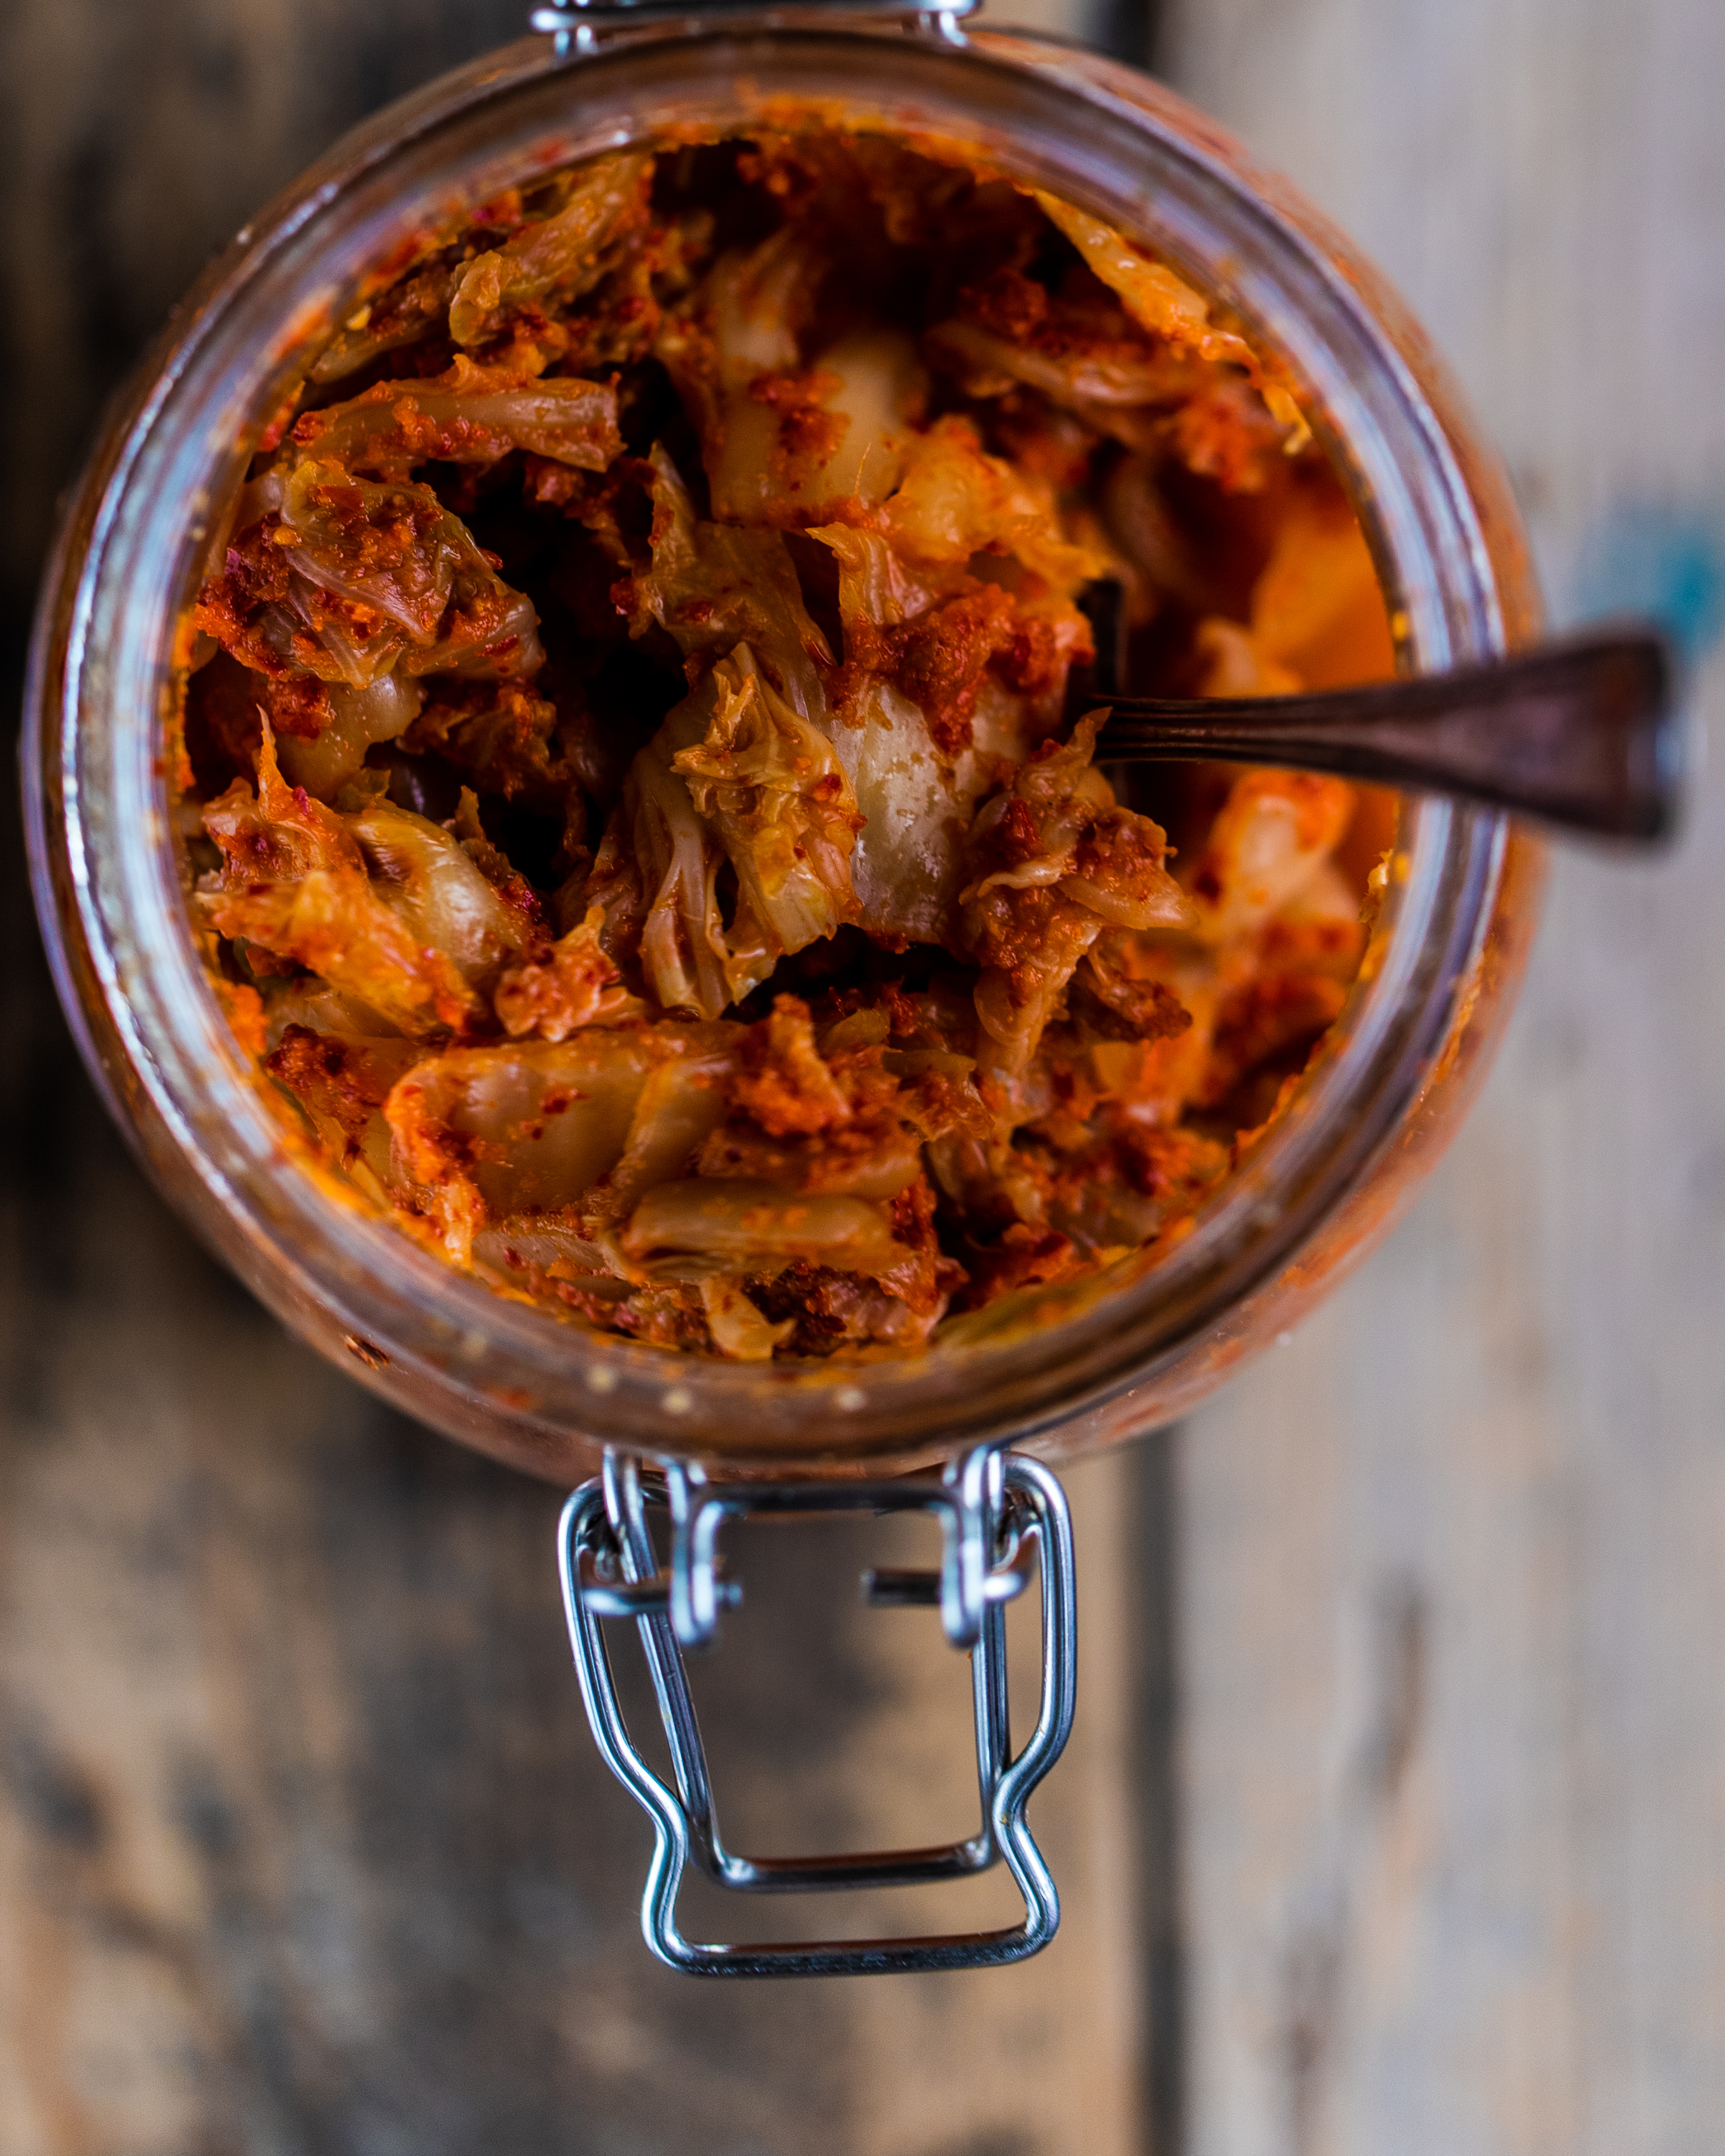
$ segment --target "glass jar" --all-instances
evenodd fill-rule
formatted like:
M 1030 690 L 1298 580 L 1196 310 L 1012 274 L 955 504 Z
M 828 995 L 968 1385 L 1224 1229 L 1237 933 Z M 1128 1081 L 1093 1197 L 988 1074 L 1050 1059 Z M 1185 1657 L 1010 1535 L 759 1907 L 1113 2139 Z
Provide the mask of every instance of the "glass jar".
M 1053 1454 L 1131 1437 L 1190 1406 L 1300 1313 L 1385 1231 L 1458 1122 L 1508 1009 L 1538 906 L 1540 854 L 1502 817 L 1430 798 L 1404 804 L 1393 885 L 1359 983 L 1288 1111 L 1178 1243 L 963 1323 L 917 1358 L 868 1363 L 731 1364 L 594 1335 L 495 1293 L 428 1255 L 291 1145 L 218 1005 L 191 937 L 162 749 L 178 619 L 197 579 L 214 506 L 229 493 L 310 340 L 352 311 L 361 275 L 424 225 L 441 223 L 528 172 L 692 127 L 743 131 L 777 102 L 948 144 L 1078 203 L 1157 249 L 1284 360 L 1360 510 L 1390 601 L 1402 665 L 1430 670 L 1502 651 L 1538 625 L 1522 532 L 1504 484 L 1414 324 L 1372 271 L 1281 182 L 1260 172 L 1209 123 L 1147 79 L 1086 52 L 1023 35 L 776 11 L 633 25 L 573 55 L 542 36 L 459 71 L 372 120 L 263 213 L 206 275 L 111 415 L 64 522 L 41 600 L 23 752 L 35 893 L 63 1002 L 109 1104 L 168 1196 L 281 1319 L 399 1407 L 494 1455 L 567 1483 L 591 1471 L 603 1445 L 725 1466 L 829 1474 L 904 1468 L 1004 1440 Z

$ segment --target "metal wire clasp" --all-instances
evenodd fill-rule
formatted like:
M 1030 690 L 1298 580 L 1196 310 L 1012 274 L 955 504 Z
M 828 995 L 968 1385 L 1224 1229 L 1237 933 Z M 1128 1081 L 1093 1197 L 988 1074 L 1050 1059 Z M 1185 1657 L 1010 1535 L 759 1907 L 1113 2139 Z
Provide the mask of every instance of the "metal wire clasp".
M 532 8 L 529 20 L 534 32 L 553 37 L 559 56 L 595 52 L 602 33 L 655 20 L 702 18 L 762 13 L 762 0 L 549 0 Z M 792 0 L 795 12 L 906 19 L 945 42 L 962 44 L 965 41 L 959 23 L 980 8 L 983 0 L 944 0 L 944 4 L 929 4 L 927 0 Z
M 1076 1609 L 1070 1512 L 1056 1478 L 1029 1458 L 983 1447 L 941 1476 L 864 1482 L 708 1485 L 697 1471 L 674 1465 L 652 1474 L 631 1456 L 607 1454 L 604 1474 L 570 1496 L 559 1522 L 559 1563 L 571 1643 L 587 1713 L 605 1762 L 654 1820 L 656 1843 L 642 1897 L 642 1926 L 649 1948 L 667 1964 L 691 1974 L 736 1976 L 888 1973 L 999 1965 L 1025 1958 L 1049 1943 L 1059 1925 L 1059 1896 L 1024 1817 L 1029 1796 L 1057 1758 L 1070 1733 L 1076 1685 Z M 717 1826 L 706 1758 L 681 1654 L 714 1638 L 721 1609 L 740 1601 L 740 1588 L 723 1574 L 717 1537 L 728 1519 L 844 1512 L 928 1512 L 942 1523 L 940 1571 L 866 1573 L 864 1589 L 875 1606 L 937 1605 L 948 1640 L 971 1651 L 981 1827 L 965 1840 L 937 1847 L 799 1859 L 752 1858 L 726 1850 Z M 828 1891 L 924 1883 L 979 1874 L 1004 1858 L 1025 1902 L 1024 1921 L 1009 1929 L 934 1938 L 746 1946 L 689 1942 L 677 1928 L 675 1904 L 690 1858 L 716 1884 L 742 1892 Z M 671 1754 L 675 1789 L 646 1763 L 625 1726 L 601 1625 L 626 1617 L 638 1625 Z M 1034 1553 L 1041 1584 L 1042 1694 L 1035 1729 L 1017 1757 L 1011 1756 L 1004 1604 L 1025 1588 Z M 660 1572 L 645 1517 L 648 1503 L 662 1503 L 670 1514 L 670 1562 Z

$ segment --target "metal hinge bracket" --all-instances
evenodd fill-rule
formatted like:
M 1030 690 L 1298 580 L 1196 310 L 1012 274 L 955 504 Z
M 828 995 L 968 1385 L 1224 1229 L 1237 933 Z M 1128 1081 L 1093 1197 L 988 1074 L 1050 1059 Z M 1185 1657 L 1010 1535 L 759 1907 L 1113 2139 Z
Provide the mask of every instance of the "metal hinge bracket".
M 939 1476 L 887 1481 L 708 1484 L 696 1470 L 673 1464 L 655 1473 L 629 1455 L 608 1455 L 604 1474 L 570 1496 L 559 1524 L 559 1562 L 572 1647 L 588 1716 L 605 1763 L 653 1819 L 656 1843 L 641 1902 L 644 1936 L 660 1959 L 689 1974 L 750 1977 L 901 1972 L 999 1965 L 1023 1959 L 1047 1944 L 1059 1924 L 1058 1893 L 1024 1816 L 1029 1796 L 1056 1760 L 1070 1733 L 1076 1685 L 1076 1611 L 1070 1512 L 1057 1480 L 1031 1458 L 982 1447 Z M 948 1640 L 971 1653 L 981 1826 L 968 1840 L 936 1847 L 798 1859 L 750 1858 L 726 1849 L 718 1830 L 706 1761 L 682 1656 L 716 1637 L 721 1610 L 740 1598 L 721 1567 L 719 1532 L 729 1520 L 850 1512 L 932 1513 L 943 1527 L 939 1571 L 867 1573 L 864 1590 L 875 1606 L 938 1606 Z M 743 1893 L 831 1891 L 920 1884 L 973 1876 L 1004 1859 L 1024 1900 L 1024 1922 L 1008 1929 L 931 1938 L 754 1945 L 691 1943 L 676 1926 L 677 1892 L 690 1860 L 717 1885 Z M 624 1618 L 638 1625 L 670 1752 L 675 1788 L 650 1768 L 628 1733 L 602 1626 Z M 1010 1754 L 1004 1606 L 1026 1586 L 1033 1554 L 1041 1582 L 1042 1691 L 1036 1726 L 1020 1753 Z M 646 1520 L 649 1503 L 670 1512 L 670 1561 L 661 1571 Z

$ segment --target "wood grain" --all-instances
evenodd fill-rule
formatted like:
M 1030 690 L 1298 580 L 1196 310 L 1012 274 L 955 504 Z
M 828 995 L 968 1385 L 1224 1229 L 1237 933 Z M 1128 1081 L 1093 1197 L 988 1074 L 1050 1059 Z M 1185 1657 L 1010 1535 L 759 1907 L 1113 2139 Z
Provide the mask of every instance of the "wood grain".
M 187 2151 L 470 2152 L 753 2150 L 1034 2156 L 1065 2148 L 1076 2101 L 1091 2148 L 1137 2147 L 1128 1844 L 1108 1646 L 1121 1628 L 1096 1594 L 1121 1576 L 1106 1539 L 1122 1532 L 1117 1471 L 1077 1477 L 1087 1590 L 1086 1720 L 1036 1814 L 1069 1898 L 1066 1929 L 1028 1970 L 872 1984 L 698 1985 L 658 1969 L 639 1942 L 635 1905 L 649 1834 L 591 1748 L 567 1661 L 550 1556 L 557 1497 L 393 1419 L 287 1340 L 211 1267 L 110 1158 L 60 1296 L 8 1298 L 32 1322 L 38 1389 L 8 1432 L 0 1561 L 0 2117 L 8 2156 L 181 2156 Z M 922 1614 L 864 1613 L 856 1604 L 857 1537 L 782 1539 L 762 1529 L 737 1553 L 754 1604 L 700 1675 L 722 1800 L 744 1845 L 789 1848 L 949 1832 L 970 1819 L 965 1670 Z M 998 1878 L 964 1901 L 886 1897 L 864 1910 L 692 1896 L 691 1912 L 752 1936 L 804 1936 L 811 1925 L 1009 1921 Z
M 1725 785 L 1704 780 L 1686 844 L 1662 866 L 1622 866 L 1579 851 L 1562 860 L 1522 1010 L 1481 1106 L 1405 1230 L 1297 1340 L 1189 1424 L 1180 1452 L 1191 2144 L 1195 2155 L 1682 2156 L 1718 2146 L 1725 2090 L 1725 1707 L 1716 1666 L 1725 1624 L 1725 1093 L 1721 1087 Z M 1173 78 L 1312 192 L 1398 279 L 1509 457 L 1560 619 L 1653 600 L 1704 628 L 1725 536 L 1725 422 L 1712 387 L 1725 347 L 1725 148 L 1712 105 L 1725 67 L 1725 16 L 1711 0 L 1183 1 L 1162 49 Z M 1697 677 L 1697 706 L 1717 723 L 1725 682 L 1716 658 Z

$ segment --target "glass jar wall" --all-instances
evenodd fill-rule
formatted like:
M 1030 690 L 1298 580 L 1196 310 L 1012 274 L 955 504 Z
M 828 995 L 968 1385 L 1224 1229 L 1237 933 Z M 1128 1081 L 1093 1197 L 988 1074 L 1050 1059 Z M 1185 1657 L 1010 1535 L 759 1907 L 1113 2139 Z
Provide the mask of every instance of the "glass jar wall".
M 906 29 L 730 18 L 700 29 L 640 29 L 565 62 L 542 39 L 497 55 L 378 116 L 270 208 L 213 269 L 113 416 L 67 518 L 39 622 L 25 757 L 37 896 L 64 1000 L 113 1108 L 169 1194 L 281 1317 L 403 1408 L 520 1466 L 572 1481 L 606 1441 L 722 1463 L 809 1468 L 921 1461 L 993 1437 L 1060 1449 L 1130 1436 L 1189 1405 L 1281 1328 L 1384 1230 L 1457 1122 L 1508 1005 L 1538 901 L 1538 854 L 1500 818 L 1428 800 L 1404 811 L 1397 878 L 1366 974 L 1289 1110 L 1177 1245 L 1014 1305 L 1010 1317 L 900 1363 L 733 1365 L 579 1331 L 450 1271 L 289 1146 L 213 997 L 189 931 L 161 752 L 177 619 L 196 581 L 213 505 L 233 486 L 309 338 L 347 312 L 362 275 L 410 235 L 534 171 L 692 127 L 742 131 L 784 100 L 860 125 L 942 140 L 1069 198 L 1157 249 L 1283 359 L 1356 499 L 1395 613 L 1403 664 L 1430 670 L 1502 650 L 1538 625 L 1521 532 L 1500 479 L 1397 302 L 1313 214 L 1192 112 L 1142 79 L 1091 55 L 1016 36 L 977 32 L 961 45 Z

